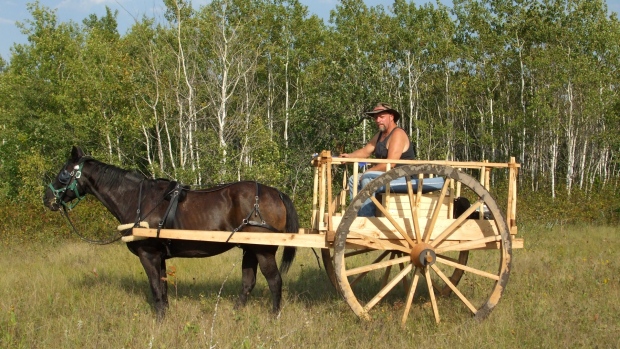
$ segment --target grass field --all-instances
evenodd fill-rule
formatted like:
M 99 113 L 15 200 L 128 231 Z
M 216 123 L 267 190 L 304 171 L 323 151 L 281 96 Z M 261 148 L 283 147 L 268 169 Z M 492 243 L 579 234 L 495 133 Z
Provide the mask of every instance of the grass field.
M 9 244 L 1 247 L 0 344 L 1 348 L 405 348 L 429 347 L 434 348 L 620 348 L 620 227 L 530 227 L 521 225 L 519 230 L 527 248 L 514 251 L 512 271 L 506 292 L 489 318 L 479 323 L 468 316 L 442 316 L 442 322 L 436 326 L 428 303 L 416 302 L 405 329 L 400 326 L 400 313 L 393 304 L 381 304 L 372 313 L 374 321 L 360 322 L 333 288 L 311 249 L 299 249 L 296 261 L 284 280 L 284 307 L 279 317 L 272 315 L 270 293 L 261 274 L 247 307 L 237 311 L 232 308 L 240 285 L 241 250 L 235 249 L 221 256 L 204 259 L 174 259 L 168 262 L 170 286 L 170 309 L 164 322 L 157 323 L 150 305 L 150 293 L 145 275 L 137 258 L 121 243 L 105 246 L 96 246 L 81 242 L 60 243 L 52 247 L 36 244 Z M 466 313 L 456 301 L 454 307 L 441 307 L 442 315 Z

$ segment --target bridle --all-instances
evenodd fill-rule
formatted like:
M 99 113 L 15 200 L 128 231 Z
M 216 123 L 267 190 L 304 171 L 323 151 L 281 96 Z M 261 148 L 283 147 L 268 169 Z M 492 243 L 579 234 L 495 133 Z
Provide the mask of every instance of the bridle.
M 80 234 L 68 215 L 67 211 L 69 211 L 76 207 L 78 203 L 86 197 L 85 195 L 80 195 L 78 188 L 78 179 L 81 178 L 83 165 L 86 159 L 82 158 L 78 164 L 74 166 L 73 170 L 70 172 L 64 168 L 57 177 L 57 179 L 64 187 L 58 189 L 54 188 L 53 183 L 49 183 L 48 187 L 52 192 L 58 205 L 62 206 L 61 212 L 66 218 L 72 228 L 74 233 L 81 239 L 90 243 L 102 245 L 109 244 L 119 240 L 123 236 L 113 237 L 108 240 L 95 240 L 89 239 Z M 75 199 L 68 202 L 64 200 L 68 191 L 74 192 Z
M 62 205 L 64 209 L 72 210 L 85 196 L 81 196 L 78 189 L 78 184 L 77 180 L 81 177 L 84 161 L 80 161 L 80 164 L 75 165 L 74 169 L 70 172 L 65 169 L 61 171 L 57 178 L 60 183 L 65 186 L 59 189 L 55 189 L 52 182 L 48 186 L 51 190 L 56 200 L 56 204 Z M 68 191 L 71 191 L 75 194 L 77 201 L 66 202 L 64 199 Z

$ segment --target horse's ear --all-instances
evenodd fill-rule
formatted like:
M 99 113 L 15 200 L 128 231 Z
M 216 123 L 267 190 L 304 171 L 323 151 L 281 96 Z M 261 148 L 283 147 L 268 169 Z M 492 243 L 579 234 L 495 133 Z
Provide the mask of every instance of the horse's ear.
M 80 158 L 84 156 L 84 154 L 82 150 L 78 147 L 74 145 L 71 152 L 72 162 L 78 162 Z

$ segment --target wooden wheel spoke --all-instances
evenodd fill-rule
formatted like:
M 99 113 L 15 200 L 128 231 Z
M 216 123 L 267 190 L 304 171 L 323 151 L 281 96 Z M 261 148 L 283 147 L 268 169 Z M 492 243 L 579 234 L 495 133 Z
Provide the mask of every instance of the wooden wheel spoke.
M 430 221 L 427 225 L 424 234 L 423 242 L 428 243 L 429 241 L 440 211 L 440 208 L 444 201 L 450 181 L 449 180 L 445 180 L 438 198 Z M 419 189 L 418 193 L 419 195 L 421 191 Z
M 431 267 L 436 274 L 444 281 L 461 300 L 474 314 L 478 311 L 477 310 L 465 296 L 459 291 L 457 287 L 453 285 L 445 274 L 435 265 L 431 265 Z
M 383 251 L 371 264 L 371 265 L 377 263 L 385 258 L 390 252 L 391 251 Z M 350 283 L 351 287 L 352 287 L 364 277 L 370 270 L 369 271 L 361 272 L 362 273 Z
M 349 232 L 348 237 L 352 238 L 351 242 L 347 242 L 347 245 L 353 246 L 368 247 L 368 246 L 373 247 L 377 250 L 395 250 L 403 252 L 409 255 L 410 249 L 402 245 L 389 242 L 389 241 L 365 235 L 352 232 Z M 354 239 L 359 239 L 359 243 L 357 245 Z
M 457 251 L 468 250 L 476 248 L 483 246 L 487 243 L 500 241 L 503 238 L 499 235 L 494 235 L 480 239 L 463 242 L 456 244 L 443 247 L 439 247 L 435 249 L 435 253 L 439 254 L 440 253 L 452 251 Z
M 434 315 L 435 317 L 436 323 L 440 323 L 440 317 L 439 315 L 437 302 L 435 296 L 433 289 L 432 281 L 430 275 L 430 271 L 429 266 L 425 267 L 425 276 L 427 283 L 429 293 L 429 297 L 431 301 L 432 306 Z
M 344 255 L 345 259 L 346 258 L 354 256 L 361 254 L 367 253 L 376 250 L 374 250 L 366 248 L 365 249 L 353 250 L 355 251 L 347 252 Z
M 437 256 L 436 260 L 439 264 L 440 263 L 454 267 L 465 271 L 485 277 L 495 280 L 499 280 L 499 275 L 494 274 L 490 273 L 480 270 L 461 264 Z
M 426 279 L 429 302 L 433 312 L 434 320 L 439 323 L 447 314 L 440 315 L 439 306 L 449 305 L 454 302 L 442 302 L 439 296 L 446 297 L 454 293 L 466 307 L 474 313 L 477 319 L 484 319 L 496 305 L 505 287 L 511 264 L 511 236 L 514 219 L 514 209 L 508 212 L 508 222 L 498 204 L 483 183 L 462 170 L 446 164 L 404 164 L 398 169 L 387 171 L 373 181 L 369 190 L 353 199 L 346 212 L 340 217 L 333 244 L 334 252 L 333 260 L 336 283 L 341 294 L 355 313 L 362 319 L 370 319 L 371 312 L 378 303 L 390 301 L 402 294 L 404 303 L 401 321 L 404 326 L 412 310 L 421 277 Z M 368 199 L 375 204 L 380 218 L 375 220 L 359 219 L 354 209 Z M 429 194 L 422 194 L 424 177 L 444 177 L 441 188 Z M 391 181 L 404 177 L 407 189 L 404 195 L 388 193 Z M 482 206 L 490 208 L 490 221 L 465 221 L 469 217 L 475 217 Z M 412 261 L 417 258 L 430 263 L 434 259 L 422 254 L 427 250 L 435 251 L 434 264 L 417 267 Z M 380 187 L 388 188 L 385 201 L 365 194 Z M 477 276 L 464 286 L 458 287 L 465 274 Z M 466 205 L 463 214 L 455 217 L 456 204 Z M 482 167 L 479 171 L 485 171 L 485 163 L 476 163 L 474 167 L 465 164 L 465 169 Z M 490 293 L 477 291 L 477 287 L 491 287 Z M 316 224 L 321 228 L 330 223 L 321 221 Z M 485 253 L 484 250 L 495 250 L 499 253 Z M 368 263 L 383 252 L 381 258 Z M 418 191 L 413 182 L 417 177 Z M 484 172 L 484 179 L 488 179 L 488 172 Z M 399 290 L 402 283 L 405 293 Z M 461 195 L 461 185 L 466 192 Z M 509 199 L 509 209 L 514 206 Z M 470 202 L 469 197 L 477 198 Z M 483 259 L 474 258 L 480 255 Z M 458 197 L 459 201 L 451 200 Z
M 401 323 L 403 327 L 406 322 L 414 297 L 414 296 L 419 279 L 420 273 L 420 269 L 416 267 L 415 271 L 414 272 L 414 276 L 408 293 L 407 300 Z
M 446 260 L 453 261 L 451 262 L 459 263 L 459 260 L 455 258 L 451 257 L 441 254 L 436 254 L 436 257 L 445 259 Z
M 374 196 L 371 196 L 371 200 L 374 202 L 377 207 L 392 224 L 400 234 L 409 244 L 409 246 L 413 246 L 414 244 L 413 240 L 411 238 L 401 226 L 396 221 L 392 216 L 378 200 Z
M 419 218 L 416 211 L 416 215 L 412 216 L 412 219 L 414 228 L 414 232 L 416 239 L 417 243 L 421 243 L 422 241 L 422 234 L 419 223 Z
M 419 226 L 418 213 L 418 207 L 416 201 L 414 197 L 413 190 L 410 177 L 406 175 L 406 184 L 407 188 L 411 214 L 412 219 L 414 228 L 414 233 L 417 243 L 422 242 L 422 238 L 421 233 Z
M 371 309 L 375 305 L 391 290 L 412 270 L 413 266 L 412 264 L 409 264 L 398 274 L 384 287 L 380 290 L 378 294 L 365 305 L 364 308 L 367 311 Z
M 391 264 L 390 266 L 386 267 L 384 271 L 384 274 L 382 280 L 382 287 L 383 287 L 387 284 L 392 268 Z M 396 252 L 392 251 L 390 255 L 390 260 L 393 260 L 396 254 Z
M 457 228 L 466 220 L 468 216 L 472 213 L 484 203 L 481 199 L 471 206 L 448 227 L 436 238 L 431 242 L 431 246 L 435 247 L 456 231 Z
M 409 284 L 407 276 L 405 276 L 403 280 L 403 286 L 406 294 L 408 291 L 408 286 Z M 403 263 L 399 263 L 399 267 L 401 271 L 404 270 L 405 266 Z M 401 252 L 400 254 L 399 252 L 399 256 L 402 256 Z
M 361 267 L 350 269 L 346 271 L 346 275 L 349 276 L 358 274 L 362 273 L 366 273 L 370 271 L 384 268 L 388 268 L 395 265 L 410 261 L 409 255 L 404 257 L 396 258 L 381 262 L 373 262 L 373 264 L 366 265 Z

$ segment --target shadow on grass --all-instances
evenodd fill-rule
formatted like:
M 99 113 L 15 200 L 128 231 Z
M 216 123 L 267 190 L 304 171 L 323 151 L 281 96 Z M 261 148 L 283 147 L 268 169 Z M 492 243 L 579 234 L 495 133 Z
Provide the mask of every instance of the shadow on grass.
M 170 301 L 214 302 L 218 295 L 229 302 L 235 303 L 241 288 L 241 267 L 239 257 L 230 253 L 225 257 L 195 259 L 191 262 L 178 262 L 174 259 L 168 262 L 169 271 L 176 265 L 176 275 L 169 275 L 168 292 Z M 294 303 L 304 308 L 318 308 L 343 300 L 332 284 L 318 257 L 305 253 L 296 260 L 287 274 L 283 275 L 283 307 L 288 303 Z M 87 290 L 105 287 L 111 291 L 136 298 L 152 307 L 153 301 L 148 280 L 136 257 L 127 255 L 127 263 L 136 263 L 124 269 L 104 268 L 96 275 L 88 274 L 73 279 L 74 287 Z M 250 297 L 250 301 L 257 302 L 267 310 L 272 306 L 271 294 L 264 277 L 259 270 L 257 277 L 257 284 Z M 357 284 L 356 295 L 361 302 L 366 302 L 382 288 L 380 280 L 368 278 Z M 405 289 L 400 285 L 384 297 L 383 303 L 389 306 L 399 306 L 406 298 Z M 415 304 L 422 304 L 428 302 L 428 292 L 422 280 L 416 292 Z
M 197 301 L 204 297 L 215 298 L 218 294 L 222 297 L 236 300 L 241 288 L 241 267 L 239 265 L 230 271 L 228 278 L 222 277 L 221 272 L 216 275 L 207 272 L 186 274 L 177 277 L 169 275 L 168 294 L 170 299 L 189 299 Z M 318 303 L 332 301 L 340 297 L 330 282 L 325 271 L 315 266 L 302 266 L 297 266 L 296 270 L 282 276 L 283 282 L 283 303 L 288 299 L 293 299 L 308 307 Z M 116 288 L 128 295 L 137 296 L 152 305 L 153 302 L 149 282 L 143 270 L 136 277 L 126 273 L 115 271 L 97 273 L 97 275 L 87 273 L 82 277 L 74 279 L 75 288 L 92 289 L 104 286 L 108 288 Z M 257 285 L 250 295 L 251 299 L 259 299 L 264 298 L 265 304 L 271 306 L 271 295 L 264 277 L 259 270 L 257 276 Z M 136 258 L 135 262 L 139 263 Z

